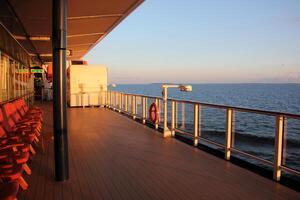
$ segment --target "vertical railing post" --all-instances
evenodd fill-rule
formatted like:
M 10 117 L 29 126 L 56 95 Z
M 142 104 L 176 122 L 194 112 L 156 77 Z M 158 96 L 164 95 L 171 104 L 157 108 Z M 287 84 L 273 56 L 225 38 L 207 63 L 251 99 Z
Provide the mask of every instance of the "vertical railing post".
M 125 94 L 125 112 L 128 112 L 128 96 L 129 95 Z
M 226 120 L 226 139 L 225 154 L 225 158 L 226 160 L 230 160 L 231 149 L 232 133 L 232 129 L 233 125 L 232 127 L 233 117 L 233 110 L 231 109 L 227 109 Z
M 155 128 L 157 131 L 158 127 L 158 119 L 155 123 Z M 158 107 L 159 105 L 159 101 L 156 97 L 155 102 Z
M 115 90 L 115 110 L 118 110 L 118 94 Z
M 110 89 L 109 94 L 109 108 L 113 107 L 112 106 L 112 91 Z
M 113 91 L 110 91 L 110 107 L 112 110 L 113 106 Z
M 175 102 L 175 128 L 179 127 L 178 126 L 178 102 Z
M 284 130 L 284 124 L 285 120 L 284 116 L 276 116 L 276 126 L 275 145 L 274 163 L 273 172 L 273 179 L 277 181 L 280 181 L 281 175 L 282 155 L 283 138 Z
M 115 105 L 116 101 L 115 96 L 115 91 L 112 91 L 112 107 L 114 111 L 115 109 Z
M 116 92 L 112 91 L 112 107 L 114 111 L 115 109 L 115 93 Z
M 122 109 L 123 100 L 122 102 L 123 98 L 122 100 L 123 96 L 123 95 L 120 91 L 119 96 L 119 112 L 121 112 L 123 108 Z
M 113 100 L 112 95 L 112 91 L 109 91 L 110 98 L 109 96 L 110 100 L 109 101 L 110 103 L 109 108 L 112 108 L 113 106 Z
M 116 99 L 117 101 L 116 97 L 116 93 L 114 90 L 113 95 L 113 110 L 116 110 L 116 102 L 117 104 Z
M 176 111 L 175 107 L 176 103 L 173 99 L 171 102 L 171 136 L 174 137 L 175 137 L 175 123 Z
M 148 101 L 146 100 L 148 100 L 146 96 L 145 99 L 145 118 L 147 122 L 147 120 L 148 106 Z
M 109 107 L 110 102 L 109 101 L 109 91 L 106 91 L 106 107 Z
M 112 91 L 110 89 L 109 94 L 109 108 L 112 108 Z
M 167 87 L 163 87 L 163 108 L 164 110 L 163 115 L 164 113 L 163 118 L 163 137 L 168 137 L 172 135 L 171 132 L 171 131 L 168 127 L 168 102 L 167 97 L 168 93 L 167 91 Z
M 184 129 L 185 129 L 185 105 L 182 101 L 181 105 L 182 103 L 181 117 L 181 128 Z
M 145 124 L 146 122 L 146 97 L 142 97 L 142 123 Z
M 106 107 L 109 107 L 109 102 L 110 104 L 109 99 L 109 91 L 107 89 L 106 94 L 106 105 L 107 103 Z
M 132 103 L 131 101 L 132 105 L 131 104 L 132 107 L 132 118 L 135 119 L 136 119 L 136 96 L 134 95 L 132 95 Z
M 199 134 L 199 106 L 198 104 L 194 104 L 194 146 L 198 146 Z

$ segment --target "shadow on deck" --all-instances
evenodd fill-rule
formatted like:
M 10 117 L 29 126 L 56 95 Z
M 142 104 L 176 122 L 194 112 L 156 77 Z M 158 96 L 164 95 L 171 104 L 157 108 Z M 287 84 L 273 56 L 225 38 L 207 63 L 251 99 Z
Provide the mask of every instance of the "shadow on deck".
M 73 108 L 68 110 L 69 130 L 69 146 L 70 180 L 63 183 L 54 182 L 54 163 L 52 131 L 52 118 L 51 103 L 42 104 L 44 111 L 44 131 L 45 143 L 44 154 L 41 149 L 30 165 L 34 174 L 24 177 L 29 183 L 29 189 L 19 193 L 19 199 L 143 199 L 265 199 L 300 199 L 300 193 L 238 166 L 174 139 L 162 139 L 159 133 L 154 130 L 135 122 L 124 116 L 103 108 Z

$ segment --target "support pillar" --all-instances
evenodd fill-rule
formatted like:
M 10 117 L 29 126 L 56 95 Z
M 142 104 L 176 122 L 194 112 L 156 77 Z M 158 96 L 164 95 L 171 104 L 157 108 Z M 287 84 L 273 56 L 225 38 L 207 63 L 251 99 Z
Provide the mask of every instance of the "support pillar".
M 67 42 L 66 38 L 67 32 L 67 0 L 53 0 L 52 13 L 52 33 L 53 75 L 53 111 L 54 133 L 55 172 L 55 177 L 56 181 L 63 181 L 68 180 L 69 176 L 68 148 L 67 120 L 67 112 L 66 89 L 66 79 L 67 75 L 66 70 L 66 50 Z

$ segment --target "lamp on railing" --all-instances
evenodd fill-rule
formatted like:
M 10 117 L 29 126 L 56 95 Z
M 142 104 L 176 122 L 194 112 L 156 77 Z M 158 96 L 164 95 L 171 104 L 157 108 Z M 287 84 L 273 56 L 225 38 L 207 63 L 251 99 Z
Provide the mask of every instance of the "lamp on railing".
M 164 118 L 163 133 L 163 137 L 167 137 L 172 135 L 171 130 L 168 128 L 167 123 L 167 92 L 168 88 L 178 88 L 180 91 L 185 92 L 190 92 L 192 91 L 192 87 L 191 85 L 175 84 L 162 84 L 162 92 L 164 108 Z

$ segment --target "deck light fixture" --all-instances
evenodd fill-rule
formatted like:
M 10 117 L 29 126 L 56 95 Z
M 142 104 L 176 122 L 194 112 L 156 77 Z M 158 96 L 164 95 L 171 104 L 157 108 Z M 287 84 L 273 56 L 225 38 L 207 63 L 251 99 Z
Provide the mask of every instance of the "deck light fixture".
M 192 91 L 192 87 L 191 85 L 175 84 L 162 84 L 162 92 L 164 108 L 164 118 L 163 133 L 163 137 L 167 137 L 171 136 L 171 130 L 168 128 L 167 123 L 167 98 L 168 100 L 167 93 L 167 89 L 170 88 L 178 88 L 180 91 L 185 92 L 190 92 Z

